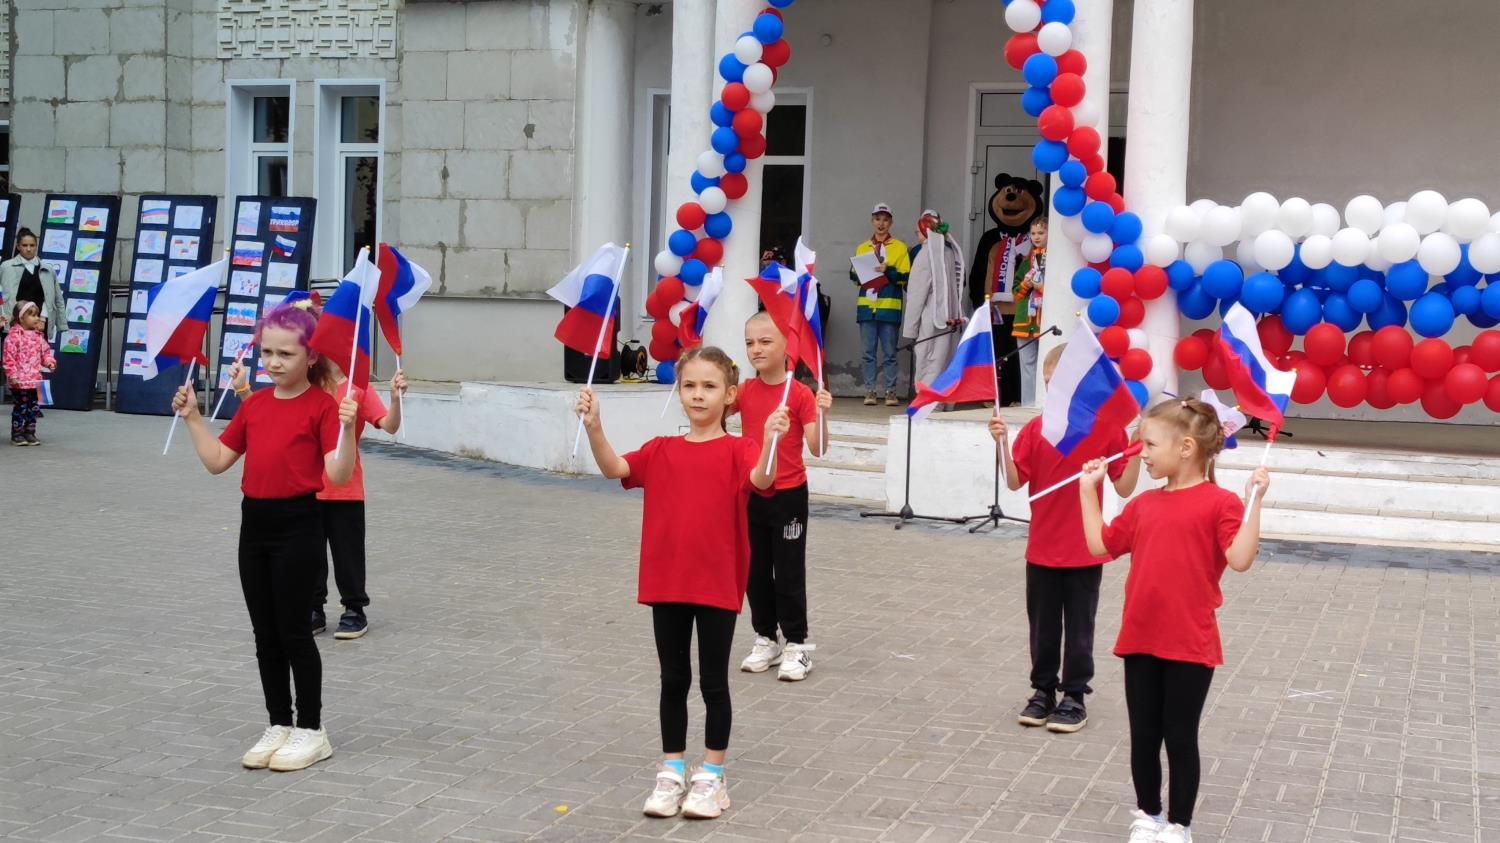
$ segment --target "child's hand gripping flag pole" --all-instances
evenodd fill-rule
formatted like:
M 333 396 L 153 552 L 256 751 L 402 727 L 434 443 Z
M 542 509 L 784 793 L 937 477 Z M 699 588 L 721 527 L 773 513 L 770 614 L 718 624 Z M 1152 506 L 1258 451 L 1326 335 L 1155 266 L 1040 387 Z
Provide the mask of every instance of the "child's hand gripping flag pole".
M 176 365 L 189 364 L 185 385 L 190 387 L 198 364 L 207 362 L 203 347 L 218 290 L 226 276 L 230 260 L 226 258 L 181 276 L 161 282 L 149 290 L 146 321 L 148 357 L 153 361 L 153 378 L 162 370 Z M 167 453 L 180 416 L 175 413 L 162 454 Z
M 1045 496 L 1065 487 L 1078 480 L 1083 476 L 1084 472 L 1080 471 L 1067 478 L 1029 497 L 1027 502 L 1033 502 Z M 1107 465 L 1121 459 L 1128 459 L 1141 453 L 1144 448 L 1144 442 L 1137 441 L 1131 444 L 1124 450 L 1104 459 L 1104 463 Z
M 370 380 L 370 345 L 373 317 L 366 314 L 375 301 L 379 280 L 379 268 L 369 260 L 369 247 L 362 247 L 354 264 L 325 305 L 310 343 L 312 350 L 327 356 L 338 364 L 346 344 L 349 348 L 349 362 L 344 371 L 347 381 L 344 399 L 348 398 L 355 388 L 368 389 Z M 340 457 L 344 438 L 341 434 L 334 458 Z
M 234 379 L 230 378 L 229 390 L 219 386 L 220 392 L 219 397 L 216 403 L 213 411 L 209 419 L 210 422 L 216 421 L 218 413 L 220 412 L 227 396 L 232 389 Z M 241 347 L 236 356 L 235 365 L 241 365 L 249 348 L 249 344 Z
M 630 249 L 629 243 L 621 247 L 609 241 L 547 292 L 570 309 L 564 315 L 555 332 L 555 337 L 567 347 L 592 357 L 585 385 L 591 386 L 599 357 L 608 357 L 611 352 L 604 341 L 611 331 L 618 305 L 619 288 Z M 580 415 L 571 456 L 576 459 L 584 428 Z
M 1288 372 L 1276 368 L 1264 354 L 1254 317 L 1242 305 L 1234 304 L 1224 315 L 1213 351 L 1221 357 L 1237 402 L 1247 414 L 1268 422 L 1269 431 L 1260 464 L 1266 466 L 1270 448 L 1284 423 L 1284 413 L 1296 380 L 1296 371 Z M 1251 511 L 1261 492 L 1261 486 L 1257 484 L 1252 489 L 1246 501 L 1243 523 L 1247 523 Z
M 432 284 L 432 278 L 426 270 L 405 258 L 399 251 L 382 242 L 378 249 L 377 263 L 380 275 L 373 307 L 374 315 L 395 356 L 398 370 L 403 370 L 402 353 L 401 318 L 404 313 L 414 307 Z M 407 421 L 404 406 L 404 392 L 396 396 L 401 412 L 402 425 L 399 432 L 404 437 Z

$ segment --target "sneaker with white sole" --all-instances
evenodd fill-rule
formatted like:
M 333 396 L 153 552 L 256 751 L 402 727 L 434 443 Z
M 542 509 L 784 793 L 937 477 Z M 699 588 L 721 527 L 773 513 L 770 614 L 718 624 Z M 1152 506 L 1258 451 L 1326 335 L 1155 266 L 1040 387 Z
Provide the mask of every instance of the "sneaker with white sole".
M 682 803 L 687 791 L 684 782 L 683 777 L 668 767 L 659 765 L 655 781 L 655 788 L 644 804 L 643 813 L 647 816 L 661 818 L 675 817 L 681 810 Z
M 288 741 L 271 756 L 268 767 L 272 770 L 282 772 L 302 770 L 331 756 L 332 748 L 325 728 L 314 729 L 294 728 Z
M 1190 828 L 1174 823 L 1167 823 L 1158 831 L 1153 843 L 1191 843 L 1192 837 Z
M 756 673 L 764 672 L 774 665 L 781 663 L 783 658 L 783 648 L 779 641 L 761 636 L 757 636 L 750 654 L 742 661 L 741 671 Z
M 1131 814 L 1133 821 L 1130 827 L 1129 843 L 1155 843 L 1158 838 L 1158 834 L 1164 827 L 1165 823 L 1136 808 Z
M 724 779 L 712 773 L 700 770 L 693 774 L 689 791 L 682 805 L 682 815 L 687 818 L 700 819 L 717 819 L 731 804 Z
M 267 727 L 260 739 L 242 756 L 242 765 L 249 769 L 263 769 L 267 767 L 272 757 L 289 739 L 292 731 L 292 727 L 272 725 Z
M 788 642 L 782 650 L 782 659 L 777 678 L 782 681 L 801 681 L 812 671 L 812 664 L 810 653 L 816 646 L 804 643 L 800 644 Z

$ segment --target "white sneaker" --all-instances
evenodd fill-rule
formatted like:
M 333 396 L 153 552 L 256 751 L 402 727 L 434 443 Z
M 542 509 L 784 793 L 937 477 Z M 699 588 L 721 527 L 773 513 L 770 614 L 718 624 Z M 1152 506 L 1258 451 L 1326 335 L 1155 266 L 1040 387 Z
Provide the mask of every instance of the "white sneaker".
M 763 636 L 757 636 L 750 654 L 742 661 L 741 670 L 747 672 L 758 673 L 766 671 L 771 666 L 782 662 L 783 646 L 776 640 L 767 638 Z
M 1168 823 L 1163 826 L 1154 839 L 1154 843 L 1191 843 L 1192 837 L 1189 828 L 1173 823 Z
M 304 769 L 331 756 L 332 750 L 325 728 L 313 729 L 293 728 L 287 742 L 271 756 L 268 767 L 274 771 L 295 771 Z
M 782 659 L 777 678 L 782 681 L 800 681 L 806 678 L 812 669 L 810 654 L 816 646 L 804 643 L 800 644 L 788 642 L 782 652 Z
M 272 757 L 287 741 L 291 735 L 292 729 L 286 726 L 274 725 L 267 727 L 260 739 L 242 756 L 242 765 L 249 769 L 263 769 L 267 767 Z
M 682 815 L 687 818 L 702 819 L 716 819 L 731 805 L 725 781 L 716 775 L 699 769 L 691 778 L 691 787 L 682 805 Z
M 679 813 L 686 792 L 683 777 L 670 768 L 659 765 L 654 790 L 645 802 L 643 812 L 646 816 L 664 818 L 674 817 Z
M 1155 843 L 1159 839 L 1158 835 L 1166 824 L 1137 809 L 1132 811 L 1133 821 L 1130 828 L 1129 843 Z

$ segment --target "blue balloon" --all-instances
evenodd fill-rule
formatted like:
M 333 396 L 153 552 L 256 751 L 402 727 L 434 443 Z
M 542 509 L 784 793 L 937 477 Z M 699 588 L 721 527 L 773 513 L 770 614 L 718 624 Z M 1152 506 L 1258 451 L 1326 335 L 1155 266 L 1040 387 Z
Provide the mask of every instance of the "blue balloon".
M 1391 266 L 1386 275 L 1386 289 L 1397 298 L 1404 301 L 1411 301 L 1417 299 L 1428 289 L 1428 276 L 1426 270 L 1422 268 L 1415 259 Z
M 1083 300 L 1092 299 L 1100 294 L 1102 278 L 1101 273 L 1094 268 L 1085 266 L 1075 271 L 1071 280 L 1071 288 L 1075 296 Z
M 1284 284 L 1299 285 L 1307 283 L 1314 276 L 1314 271 L 1303 263 L 1300 257 L 1301 244 L 1297 244 L 1292 261 L 1285 267 L 1278 271 L 1277 275 Z
M 708 178 L 695 170 L 690 178 L 691 188 L 695 194 L 701 193 L 709 187 L 718 186 L 720 182 L 719 178 Z
M 1331 289 L 1338 292 L 1346 292 L 1359 277 L 1358 268 L 1347 266 L 1336 263 L 1332 263 L 1323 270 L 1323 281 Z
M 732 128 L 721 127 L 714 130 L 711 136 L 711 145 L 713 149 L 721 154 L 726 155 L 737 151 L 739 143 L 739 137 Z
M 1137 405 L 1143 408 L 1147 405 L 1149 398 L 1149 391 L 1145 384 L 1139 381 L 1129 380 L 1126 384 Z
M 1069 24 L 1073 22 L 1076 12 L 1073 0 L 1049 0 L 1042 8 L 1041 22 L 1046 23 L 1057 22 L 1065 24 Z
M 1081 187 L 1084 183 L 1088 174 L 1085 166 L 1079 161 L 1071 158 L 1059 171 L 1059 178 L 1066 187 Z
M 1169 285 L 1172 290 L 1180 293 L 1192 286 L 1195 280 L 1195 274 L 1191 266 L 1184 260 L 1178 259 L 1166 267 Z
M 1471 316 L 1480 311 L 1481 291 L 1475 286 L 1461 286 L 1451 291 L 1449 297 L 1454 310 L 1458 315 Z
M 708 271 L 707 266 L 700 260 L 693 258 L 684 261 L 678 275 L 684 285 L 695 287 L 701 284 Z
M 1292 293 L 1283 304 L 1281 312 L 1281 319 L 1287 330 L 1296 335 L 1303 335 L 1314 325 L 1322 320 L 1322 305 L 1317 296 L 1311 289 L 1303 288 Z
M 1050 92 L 1046 87 L 1030 87 L 1022 93 L 1021 104 L 1024 112 L 1032 117 L 1039 117 L 1045 109 L 1053 104 Z
M 1091 300 L 1086 310 L 1091 323 L 1101 328 L 1108 327 L 1118 321 L 1120 314 L 1120 306 L 1115 299 L 1107 295 L 1099 295 Z
M 1500 284 L 1492 279 L 1487 284 L 1481 295 L 1481 310 L 1488 317 L 1500 319 Z
M 1233 301 L 1239 298 L 1244 280 L 1243 270 L 1232 260 L 1222 259 L 1212 262 L 1205 270 L 1202 277 L 1202 287 L 1207 294 L 1215 298 Z
M 707 215 L 703 231 L 711 238 L 722 240 L 728 237 L 732 229 L 732 220 L 728 211 Z
M 675 383 L 675 363 L 672 361 L 662 361 L 657 364 L 656 370 L 657 382 L 663 384 L 671 384 Z
M 1056 58 L 1043 52 L 1039 52 L 1026 59 L 1022 69 L 1023 77 L 1028 84 L 1034 87 L 1044 88 L 1050 85 L 1059 73 Z
M 692 253 L 696 249 L 697 239 L 692 233 L 685 230 L 677 230 L 668 238 L 668 248 L 675 256 L 684 257 Z
M 711 107 L 710 114 L 711 121 L 715 126 L 722 127 L 731 127 L 734 115 L 722 101 L 715 101 Z
M 1144 264 L 1144 257 L 1141 249 L 1133 243 L 1127 243 L 1114 248 L 1110 260 L 1111 266 L 1125 269 L 1133 273 L 1142 268 Z
M 1324 320 L 1334 324 L 1347 333 L 1356 329 L 1362 320 L 1364 315 L 1353 308 L 1349 303 L 1345 294 L 1338 292 L 1331 292 L 1323 303 L 1323 314 Z
M 1115 217 L 1115 213 L 1109 204 L 1097 201 L 1092 201 L 1087 204 L 1083 210 L 1081 220 L 1085 229 L 1093 233 L 1103 233 L 1109 231 Z
M 748 163 L 746 158 L 742 153 L 734 152 L 724 156 L 723 162 L 727 173 L 742 173 L 745 169 Z
M 1500 325 L 1500 317 L 1491 317 L 1482 311 L 1479 311 L 1469 317 L 1470 322 L 1477 327 L 1483 329 L 1491 328 Z
M 1378 311 L 1368 316 L 1366 322 L 1373 331 L 1390 325 L 1405 326 L 1407 315 L 1406 306 L 1398 299 L 1386 292 L 1383 301 Z
M 727 82 L 741 82 L 746 65 L 742 63 L 731 53 L 726 53 L 721 59 L 718 66 L 720 76 Z
M 1476 285 L 1483 277 L 1481 273 L 1472 267 L 1468 260 L 1469 244 L 1460 244 L 1461 260 L 1459 266 L 1445 277 L 1448 282 L 1455 287 L 1470 286 Z
M 1061 142 L 1046 140 L 1041 140 L 1035 145 L 1032 156 L 1034 165 L 1038 170 L 1048 173 L 1056 172 L 1068 160 L 1068 153 L 1066 145 Z
M 1361 278 L 1352 285 L 1346 295 L 1348 302 L 1353 309 L 1364 314 L 1369 314 L 1377 312 L 1385 302 L 1385 292 L 1378 282 L 1369 278 Z
M 1244 281 L 1239 298 L 1241 303 L 1248 309 L 1257 314 L 1274 313 L 1280 307 L 1287 290 L 1279 278 L 1267 272 L 1261 272 L 1253 275 Z
M 1201 283 L 1194 283 L 1178 295 L 1178 305 L 1182 314 L 1192 319 L 1202 319 L 1208 317 L 1214 310 L 1218 301 L 1204 291 Z
M 1455 317 L 1454 307 L 1448 298 L 1438 293 L 1427 293 L 1419 298 L 1412 306 L 1409 319 L 1413 330 L 1424 337 L 1433 338 L 1446 334 L 1452 327 Z
M 793 4 L 796 0 L 769 0 L 770 5 L 776 8 L 781 9 L 787 8 Z
M 756 17 L 753 26 L 753 33 L 758 41 L 765 45 L 769 45 L 781 39 L 784 31 L 783 21 L 776 15 L 762 13 Z
M 1139 216 L 1132 212 L 1126 211 L 1116 215 L 1110 229 L 1110 235 L 1113 241 L 1118 244 L 1132 244 L 1137 242 L 1142 234 L 1143 226 Z
M 1069 186 L 1058 188 L 1055 192 L 1053 198 L 1054 208 L 1061 214 L 1065 216 L 1075 216 L 1083 210 L 1088 200 L 1084 191 L 1081 187 Z M 1064 172 L 1072 164 L 1078 163 L 1070 160 L 1063 168 Z

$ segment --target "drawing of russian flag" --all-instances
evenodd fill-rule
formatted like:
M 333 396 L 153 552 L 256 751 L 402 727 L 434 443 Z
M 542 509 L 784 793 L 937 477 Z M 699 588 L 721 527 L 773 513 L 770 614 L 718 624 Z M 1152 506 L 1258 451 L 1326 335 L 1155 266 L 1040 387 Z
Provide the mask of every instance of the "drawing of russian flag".
M 356 388 L 367 388 L 370 380 L 371 324 L 373 320 L 371 308 L 377 293 L 380 277 L 379 268 L 368 259 L 368 248 L 360 250 L 355 264 L 326 302 L 310 343 L 313 350 L 328 357 L 341 369 Z M 353 359 L 352 372 L 350 366 L 351 355 Z
M 220 282 L 227 270 L 223 259 L 209 265 L 153 286 L 147 292 L 146 335 L 146 355 L 155 367 L 145 377 L 152 378 L 162 370 L 196 361 L 204 366 L 208 363 L 202 348 Z
M 997 395 L 996 369 L 992 331 L 988 319 L 970 319 L 949 366 L 930 385 L 918 383 L 917 395 L 906 410 L 913 420 L 923 420 L 941 403 L 995 400 Z
M 1080 318 L 1058 362 L 1046 391 L 1042 417 L 1042 436 L 1065 457 L 1094 436 L 1107 436 L 1124 429 L 1141 411 L 1118 369 L 1105 353 L 1089 326 Z
M 379 246 L 377 261 L 380 273 L 377 295 L 374 301 L 374 313 L 383 333 L 395 354 L 399 357 L 403 353 L 399 317 L 416 305 L 424 293 L 431 287 L 432 278 L 426 270 L 408 260 L 397 250 L 382 242 Z
M 606 360 L 611 354 L 610 342 L 601 341 L 610 335 L 618 309 L 618 289 L 627 253 L 624 248 L 610 241 L 548 291 L 549 295 L 569 308 L 564 314 L 555 331 L 555 337 L 567 347 L 580 353 Z
M 1262 348 L 1254 316 L 1240 304 L 1234 304 L 1224 315 L 1214 350 L 1221 358 L 1236 399 L 1244 413 L 1267 422 L 1270 429 L 1268 438 L 1273 440 L 1284 423 L 1284 412 L 1296 380 L 1296 374 L 1278 369 L 1267 359 Z
M 292 257 L 296 247 L 296 240 L 282 235 L 278 235 L 274 238 L 273 245 L 273 253 L 278 256 L 285 257 Z
M 300 219 L 300 209 L 293 207 L 281 207 L 273 206 L 269 221 L 269 227 L 271 231 L 286 232 L 297 232 Z

